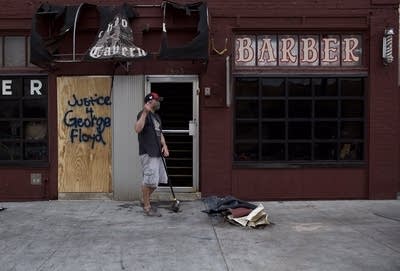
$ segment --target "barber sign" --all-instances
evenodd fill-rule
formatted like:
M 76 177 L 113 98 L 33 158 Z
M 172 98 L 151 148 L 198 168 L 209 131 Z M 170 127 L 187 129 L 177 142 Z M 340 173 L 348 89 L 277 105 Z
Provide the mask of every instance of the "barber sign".
M 296 35 L 239 35 L 235 37 L 235 66 L 251 67 L 256 66 L 262 67 L 275 66 L 301 66 L 305 67 L 328 66 L 349 66 L 353 67 L 362 65 L 362 36 L 349 34 L 315 35 Z

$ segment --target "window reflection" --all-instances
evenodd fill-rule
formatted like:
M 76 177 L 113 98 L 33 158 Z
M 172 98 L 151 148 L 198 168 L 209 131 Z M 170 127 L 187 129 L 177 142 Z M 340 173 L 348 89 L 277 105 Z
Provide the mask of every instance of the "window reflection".
M 350 143 L 342 143 L 340 146 L 340 159 L 343 160 L 361 160 L 363 156 L 363 144 L 361 143 L 352 143 L 348 142 Z
M 21 159 L 21 148 L 20 143 L 16 142 L 6 142 L 2 141 L 4 142 L 0 142 L 0 160 L 10 160 L 12 161 Z
M 8 37 L 4 37 L 4 65 L 9 67 L 26 66 L 26 38 L 22 36 L 6 36 Z
M 325 122 L 317 121 L 319 122 L 315 122 L 315 128 L 314 130 L 316 139 L 336 139 L 337 137 L 337 122 L 331 121 L 333 122 Z
M 258 159 L 258 144 L 256 143 L 239 143 L 235 145 L 235 153 L 234 160 L 239 161 L 257 161 Z
M 23 103 L 23 117 L 26 118 L 46 118 L 47 116 L 47 100 L 41 99 L 33 99 L 31 100 L 24 100 Z
M 289 122 L 288 125 L 288 138 L 291 139 L 311 139 L 311 125 L 312 123 L 308 121 L 309 122 Z
M 289 103 L 289 117 L 292 118 L 310 118 L 312 115 L 312 101 L 305 100 L 307 101 L 301 100 L 290 100 Z
M 238 78 L 236 82 L 235 91 L 235 95 L 238 97 L 253 97 L 251 96 L 257 97 L 258 95 L 258 79 L 250 78 Z
M 262 79 L 261 84 L 262 84 L 261 89 L 262 87 L 262 95 L 266 97 L 270 97 L 285 96 L 285 79 L 283 78 L 265 78 L 267 79 Z
M 285 144 L 281 143 L 270 143 L 268 144 L 263 144 L 262 151 L 262 160 L 267 161 L 281 161 L 285 160 Z
M 315 92 L 315 96 L 337 96 L 338 91 L 337 88 L 337 79 L 335 78 L 315 78 L 311 80 L 314 87 Z
M 262 105 L 262 114 L 263 118 L 284 118 L 285 116 L 285 101 L 283 100 L 263 100 Z
M 47 133 L 47 123 L 44 121 L 27 121 L 25 122 L 24 123 L 24 138 L 28 140 L 41 140 L 46 139 Z
M 21 134 L 21 125 L 19 121 L 0 121 L 0 138 L 5 139 L 16 139 L 20 138 Z
M 288 90 L 289 96 L 311 96 L 311 80 L 307 78 L 291 78 L 293 79 L 288 79 Z
M 341 80 L 341 95 L 344 96 L 363 96 L 363 82 L 361 78 L 346 78 Z
M 25 143 L 24 146 L 24 159 L 27 160 L 40 160 L 45 161 L 48 159 L 48 155 L 47 144 L 45 143 Z
M 289 142 L 288 147 L 289 160 L 310 160 L 311 158 L 311 143 L 290 143 Z
M 337 144 L 335 143 L 315 143 L 314 148 L 314 154 L 315 160 L 337 160 Z
M 236 138 L 239 139 L 250 139 L 257 140 L 258 138 L 258 123 L 256 122 L 251 122 L 237 121 L 236 124 Z
M 258 101 L 254 100 L 238 100 L 236 104 L 236 117 L 239 118 L 258 118 L 259 113 L 258 110 Z
M 20 108 L 18 100 L 0 100 L 0 109 L 1 107 L 0 114 L 0 118 L 18 118 L 19 116 L 19 108 Z
M 315 117 L 318 118 L 336 118 L 338 114 L 338 102 L 335 100 L 319 100 L 315 101 Z
M 348 139 L 362 139 L 363 137 L 363 123 L 361 122 L 341 122 L 341 138 Z
M 262 138 L 265 139 L 273 139 L 278 140 L 276 139 L 284 140 L 285 138 L 285 122 L 263 122 L 262 127 Z
M 362 118 L 364 113 L 364 102 L 361 100 L 345 100 L 341 101 L 341 117 L 350 118 Z

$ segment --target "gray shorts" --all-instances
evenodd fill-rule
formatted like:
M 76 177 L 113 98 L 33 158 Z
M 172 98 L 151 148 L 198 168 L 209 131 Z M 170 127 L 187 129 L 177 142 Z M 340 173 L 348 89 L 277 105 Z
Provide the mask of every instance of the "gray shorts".
M 166 172 L 164 167 L 163 162 L 161 157 L 151 157 L 147 154 L 142 154 L 144 155 L 140 155 L 140 159 L 143 169 L 143 185 L 156 188 L 159 184 L 167 184 L 168 180 Z

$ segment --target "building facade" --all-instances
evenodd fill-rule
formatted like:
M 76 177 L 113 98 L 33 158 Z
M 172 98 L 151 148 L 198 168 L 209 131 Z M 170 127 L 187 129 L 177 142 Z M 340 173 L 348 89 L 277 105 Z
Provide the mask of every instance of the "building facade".
M 134 200 L 140 197 L 141 170 L 138 159 L 138 142 L 133 127 L 146 92 L 156 91 L 164 98 L 160 112 L 171 156 L 167 161 L 169 177 L 179 193 L 213 195 L 230 195 L 249 200 L 316 199 L 394 199 L 400 191 L 399 102 L 398 34 L 399 30 L 399 4 L 397 0 L 330 1 L 254 1 L 250 4 L 243 1 L 174 2 L 148 1 L 90 1 L 86 4 L 58 0 L 42 5 L 38 0 L 21 7 L 19 1 L 7 3 L 0 12 L 0 200 L 39 200 L 78 196 L 106 195 L 117 200 Z

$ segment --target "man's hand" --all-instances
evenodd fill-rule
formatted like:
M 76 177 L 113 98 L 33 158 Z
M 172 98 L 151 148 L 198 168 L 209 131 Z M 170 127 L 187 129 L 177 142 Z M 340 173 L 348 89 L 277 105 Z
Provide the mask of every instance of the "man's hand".
M 164 157 L 168 157 L 169 155 L 169 151 L 167 145 L 163 145 L 162 148 L 162 150 L 161 150 Z
M 135 129 L 136 133 L 140 133 L 143 129 L 145 124 L 147 115 L 148 115 L 151 110 L 151 105 L 148 103 L 147 103 L 143 106 L 143 110 L 142 113 L 140 117 L 137 121 L 135 125 Z
M 143 110 L 147 112 L 147 113 L 151 111 L 152 111 L 152 107 L 150 102 L 146 103 L 143 107 Z

